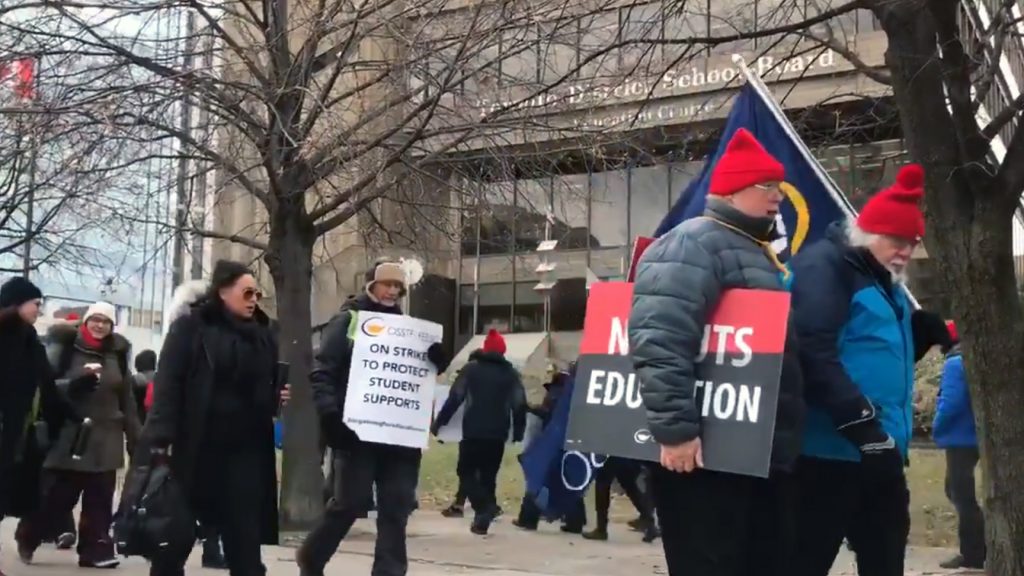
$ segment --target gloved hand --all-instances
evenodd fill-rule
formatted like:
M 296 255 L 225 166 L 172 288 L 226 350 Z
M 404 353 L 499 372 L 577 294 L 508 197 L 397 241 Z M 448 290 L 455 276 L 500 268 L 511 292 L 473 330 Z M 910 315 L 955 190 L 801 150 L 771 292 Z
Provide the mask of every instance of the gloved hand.
M 861 454 L 861 461 L 865 471 L 873 477 L 886 478 L 903 474 L 903 458 L 894 440 L 883 428 L 877 416 L 860 422 L 843 427 L 839 430 L 845 437 L 858 447 Z
M 69 396 L 78 397 L 91 393 L 99 386 L 99 376 L 94 373 L 84 373 L 69 380 L 67 390 Z
M 326 438 L 327 443 L 331 448 L 340 450 L 349 448 L 358 441 L 358 436 L 344 423 L 339 414 L 331 414 L 321 418 L 321 426 Z
M 434 343 L 428 348 L 427 353 L 428 360 L 436 366 L 438 374 L 444 373 L 448 368 L 451 362 L 451 359 L 441 343 Z
M 882 443 L 863 446 L 860 447 L 861 453 L 861 461 L 865 471 L 873 478 L 883 478 L 897 477 L 904 474 L 904 460 L 893 438 L 887 435 L 887 439 Z
M 952 339 L 944 319 L 935 313 L 924 310 L 915 310 L 911 316 L 911 325 L 915 351 L 915 361 L 920 360 L 933 346 L 939 346 L 945 349 L 953 345 Z

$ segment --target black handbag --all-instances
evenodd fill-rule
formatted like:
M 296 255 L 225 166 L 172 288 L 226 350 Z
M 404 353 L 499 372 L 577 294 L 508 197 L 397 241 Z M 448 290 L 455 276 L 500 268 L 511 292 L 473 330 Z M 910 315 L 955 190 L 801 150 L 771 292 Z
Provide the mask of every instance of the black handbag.
M 114 517 L 113 528 L 114 539 L 118 552 L 125 556 L 140 556 L 155 562 L 165 559 L 174 559 L 186 557 L 196 541 L 196 523 L 183 489 L 173 476 L 165 458 L 160 457 L 149 463 L 133 467 L 126 478 L 118 510 Z

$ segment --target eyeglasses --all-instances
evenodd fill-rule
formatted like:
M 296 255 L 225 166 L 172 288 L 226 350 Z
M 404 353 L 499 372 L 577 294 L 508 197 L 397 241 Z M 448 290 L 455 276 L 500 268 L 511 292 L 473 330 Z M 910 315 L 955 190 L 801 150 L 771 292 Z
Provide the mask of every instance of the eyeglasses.
M 766 192 L 781 192 L 780 183 L 770 183 L 768 184 L 757 184 L 753 185 L 753 187 Z
M 242 295 L 243 299 L 247 301 L 253 301 L 258 302 L 262 300 L 263 294 L 259 290 L 251 288 L 247 288 L 243 290 Z

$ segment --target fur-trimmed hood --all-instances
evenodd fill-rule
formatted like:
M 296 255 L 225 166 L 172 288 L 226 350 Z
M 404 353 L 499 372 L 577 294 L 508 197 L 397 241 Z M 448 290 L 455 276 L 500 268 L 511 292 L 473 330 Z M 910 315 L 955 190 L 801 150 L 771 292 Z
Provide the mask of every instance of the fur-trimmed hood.
M 180 285 L 174 291 L 168 313 L 168 327 L 180 318 L 191 314 L 193 310 L 204 309 L 208 312 L 213 310 L 213 307 L 203 305 L 209 301 L 207 296 L 210 288 L 210 283 L 206 280 L 191 280 Z M 255 315 L 257 321 L 274 329 L 277 325 L 265 312 L 261 307 L 257 305 Z M 210 319 L 211 315 L 207 314 L 205 318 Z
M 51 343 L 63 346 L 73 345 L 78 337 L 81 323 L 61 323 L 52 325 L 47 330 L 47 338 Z M 111 344 L 109 350 L 120 353 L 127 353 L 131 347 L 131 343 L 122 335 L 114 332 L 109 336 Z
M 201 302 L 207 294 L 210 285 L 208 281 L 202 280 L 192 280 L 179 285 L 174 291 L 168 313 L 168 325 L 172 323 L 179 318 L 189 314 L 192 308 Z

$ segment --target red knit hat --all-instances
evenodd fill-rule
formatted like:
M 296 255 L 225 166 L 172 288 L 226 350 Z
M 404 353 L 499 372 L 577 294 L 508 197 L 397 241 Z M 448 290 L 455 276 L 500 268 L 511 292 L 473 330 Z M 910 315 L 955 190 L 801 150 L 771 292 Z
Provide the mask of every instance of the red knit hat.
M 784 180 L 785 172 L 783 165 L 775 158 L 767 152 L 764 148 L 748 130 L 740 128 L 734 134 L 725 151 L 716 164 L 711 175 L 708 194 L 712 195 L 728 196 L 755 185 Z
M 919 204 L 924 194 L 924 170 L 919 164 L 909 164 L 900 170 L 893 186 L 878 193 L 868 201 L 857 218 L 857 227 L 870 234 L 886 235 L 918 242 L 925 234 L 925 220 Z
M 492 353 L 496 353 L 504 355 L 506 351 L 506 343 L 503 337 L 494 329 L 490 329 L 485 338 L 482 348 L 484 352 Z

